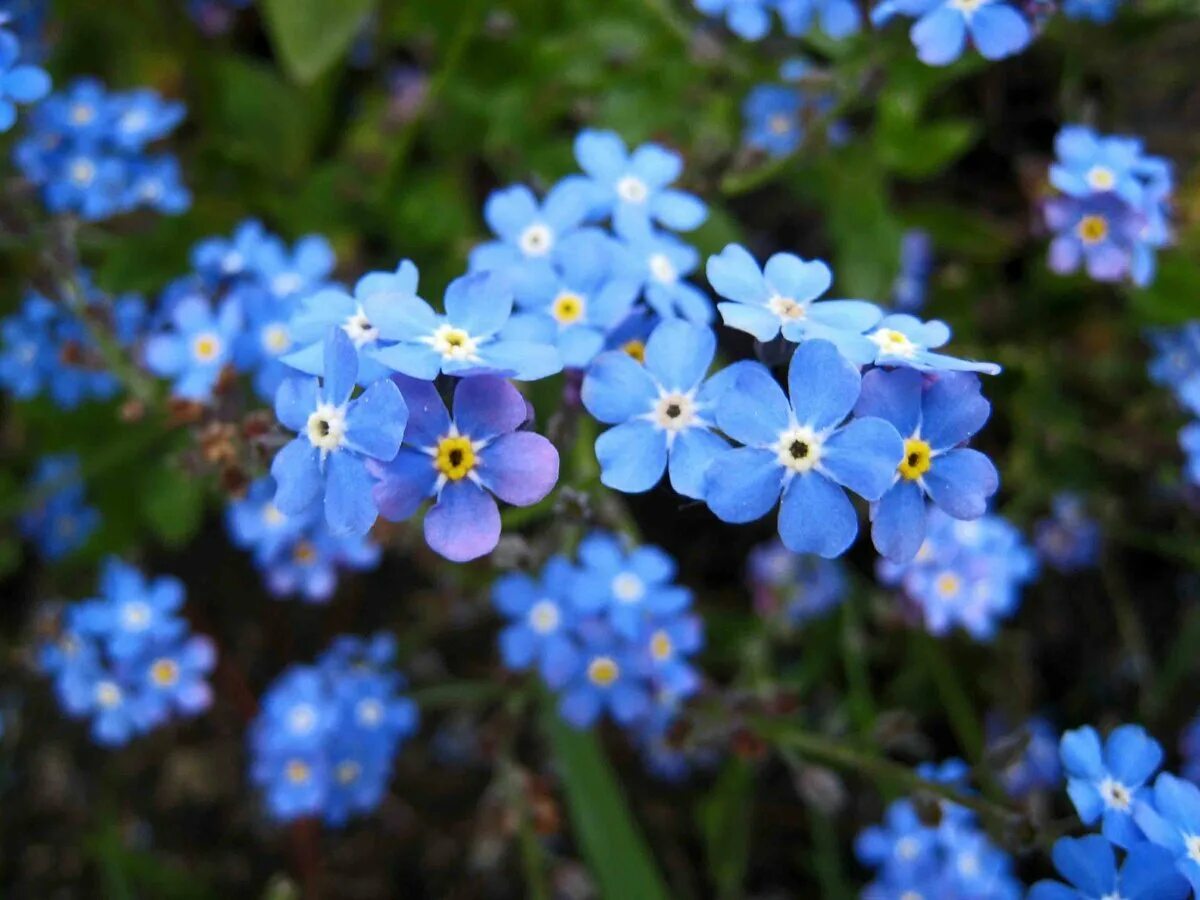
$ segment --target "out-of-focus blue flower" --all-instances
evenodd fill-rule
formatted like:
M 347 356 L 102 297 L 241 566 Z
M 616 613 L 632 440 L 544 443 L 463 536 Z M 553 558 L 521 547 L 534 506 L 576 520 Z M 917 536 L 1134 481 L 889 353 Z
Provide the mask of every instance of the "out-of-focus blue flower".
M 1100 524 L 1087 515 L 1083 499 L 1077 495 L 1069 493 L 1060 493 L 1052 500 L 1052 516 L 1037 522 L 1034 529 L 1034 542 L 1041 559 L 1055 569 L 1065 573 L 1074 572 L 1094 566 L 1098 558 L 1101 540 Z
M 1152 381 L 1171 389 L 1179 401 L 1195 413 L 1200 413 L 1200 386 L 1200 321 L 1191 321 L 1173 329 L 1160 328 L 1148 331 L 1146 336 L 1154 351 L 1154 355 L 1147 367 Z
M 893 424 L 904 441 L 904 452 L 890 488 L 871 508 L 873 542 L 881 554 L 896 562 L 907 562 L 917 554 L 926 534 L 927 501 L 956 519 L 977 519 L 986 512 L 988 501 L 999 487 L 998 473 L 988 457 L 963 445 L 984 425 L 990 413 L 990 404 L 981 396 L 979 378 L 971 373 L 948 372 L 932 378 L 912 369 L 874 370 L 864 375 L 861 396 L 854 410 L 857 416 L 875 416 Z
M 1046 223 L 1055 234 L 1049 249 L 1049 266 L 1057 274 L 1070 274 L 1083 266 L 1092 279 L 1105 282 L 1119 281 L 1131 276 L 1135 243 L 1145 224 L 1138 213 L 1114 194 L 1106 193 L 1082 198 L 1058 197 L 1048 200 L 1044 206 Z
M 1103 743 L 1094 728 L 1087 726 L 1063 733 L 1060 745 L 1061 758 L 1068 780 L 1068 793 L 1084 825 L 1091 825 L 1101 818 L 1103 836 L 1120 847 L 1130 848 L 1144 839 L 1133 817 L 1133 811 L 1138 803 L 1149 799 L 1149 790 L 1145 785 L 1161 764 L 1163 755 L 1160 745 L 1139 725 L 1122 725 L 1114 730 Z
M 167 722 L 173 715 L 192 716 L 209 707 L 213 696 L 206 679 L 215 664 L 215 649 L 207 637 L 190 635 L 187 622 L 178 614 L 184 599 L 183 584 L 172 578 L 148 579 L 133 567 L 111 558 L 102 570 L 99 596 L 64 608 L 56 638 L 39 649 L 39 663 L 43 672 L 52 678 L 61 705 L 72 717 L 90 719 L 93 738 L 102 745 L 120 745 Z
M 507 574 L 493 584 L 492 596 L 493 604 L 510 622 L 499 635 L 501 655 L 506 668 L 517 671 L 535 668 L 550 688 L 558 690 L 572 673 L 575 662 L 575 652 L 572 635 L 575 624 L 575 607 L 572 594 L 577 573 L 569 561 L 556 555 L 549 560 L 537 578 L 521 573 Z
M 668 320 L 658 325 L 645 344 L 641 362 L 625 351 L 611 351 L 600 356 L 589 370 L 582 384 L 582 401 L 590 413 L 604 423 L 615 425 L 595 441 L 603 484 L 621 491 L 638 494 L 655 486 L 668 469 L 672 487 L 679 493 L 695 499 L 703 499 L 705 471 L 716 454 L 729 448 L 727 443 L 710 430 L 714 424 L 712 414 L 721 393 L 730 385 L 732 369 L 705 380 L 716 350 L 716 340 L 711 330 L 679 320 Z
M 1174 859 L 1179 873 L 1183 875 L 1195 890 L 1200 891 L 1200 788 L 1191 782 L 1166 772 L 1159 774 L 1153 786 L 1150 802 L 1135 804 L 1134 815 L 1136 824 L 1150 841 L 1166 849 Z
M 622 275 L 632 277 L 639 285 L 646 303 L 656 315 L 663 319 L 682 318 L 697 325 L 708 325 L 713 319 L 712 304 L 706 294 L 686 279 L 700 264 L 700 255 L 695 249 L 672 235 L 647 228 L 633 230 L 622 236 L 624 256 L 615 269 Z
M 1112 844 L 1101 835 L 1088 835 L 1081 838 L 1062 837 L 1055 844 L 1051 853 L 1056 869 L 1071 886 L 1048 880 L 1039 881 L 1029 891 L 1028 900 L 1109 900 L 1113 898 L 1132 900 L 1181 900 L 1189 895 L 1188 883 L 1176 873 L 1170 853 L 1152 844 L 1142 843 L 1129 849 L 1119 871 Z
M 1139 175 L 1143 151 L 1140 139 L 1122 136 L 1101 136 L 1088 127 L 1068 125 L 1061 129 L 1055 139 L 1056 162 L 1051 165 L 1049 171 L 1050 183 L 1065 194 L 1076 197 L 1084 197 L 1111 192 L 1127 202 L 1135 205 L 1141 202 L 1145 186 Z
M 718 303 L 718 309 L 726 325 L 747 332 L 762 342 L 771 340 L 781 333 L 786 340 L 797 342 L 817 338 L 831 342 L 849 359 L 858 360 L 870 357 L 875 348 L 863 334 L 882 319 L 882 311 L 874 304 L 857 300 L 818 300 L 828 289 L 832 281 L 832 271 L 820 260 L 806 261 L 792 254 L 782 253 L 773 255 L 762 269 L 741 245 L 729 244 L 720 254 L 709 258 L 706 269 L 709 280 L 719 295 L 732 302 Z
M 190 206 L 191 196 L 182 182 L 178 163 L 172 156 L 147 156 L 146 145 L 169 134 L 183 118 L 184 108 L 180 103 L 163 100 L 149 89 L 109 93 L 98 80 L 81 78 L 62 91 L 52 94 L 34 108 L 29 117 L 29 134 L 14 147 L 14 158 L 24 177 L 41 189 L 44 202 L 52 213 L 74 212 L 89 220 L 100 220 L 144 207 L 175 215 Z
M 170 313 L 170 326 L 147 339 L 144 349 L 144 361 L 147 368 L 158 376 L 173 379 L 172 391 L 175 396 L 194 401 L 209 400 L 225 365 L 232 362 L 235 344 L 243 328 L 243 312 L 236 299 L 231 297 L 222 301 L 215 312 L 208 301 L 199 297 L 187 297 L 176 304 Z
M 872 9 L 872 23 L 880 27 L 896 15 L 916 18 L 909 33 L 921 61 L 936 66 L 948 65 L 961 56 L 969 40 L 984 58 L 996 60 L 1018 53 L 1027 47 L 1035 35 L 1034 29 L 1019 9 L 1005 0 L 883 0 Z
M 278 822 L 319 815 L 327 824 L 340 826 L 353 816 L 369 813 L 377 807 L 391 778 L 394 758 L 404 740 L 417 731 L 418 713 L 415 704 L 400 693 L 405 683 L 394 667 L 395 642 L 381 634 L 370 641 L 343 636 L 312 666 L 292 666 L 269 688 L 262 701 L 261 712 L 250 728 L 251 779 L 263 792 L 268 811 Z
M 906 313 L 885 316 L 866 336 L 872 346 L 866 356 L 850 355 L 851 360 L 861 365 L 872 364 L 887 367 L 905 367 L 929 372 L 940 371 L 966 371 L 992 375 L 1000 373 L 1001 367 L 993 363 L 969 361 L 932 351 L 945 345 L 952 336 L 949 327 L 940 320 L 923 321 Z M 845 346 L 845 351 L 855 354 L 865 345 L 856 343 Z
M 80 476 L 78 458 L 74 453 L 42 457 L 27 488 L 34 499 L 34 505 L 20 516 L 18 524 L 23 535 L 36 544 L 40 552 L 49 560 L 58 560 L 70 554 L 85 544 L 100 522 L 100 512 L 86 503 L 83 483 Z
M 19 39 L 12 33 L 0 27 L 0 134 L 7 131 L 15 124 L 17 113 L 16 104 L 29 104 L 39 101 L 49 93 L 51 86 L 50 76 L 38 66 L 21 62 L 21 47 Z M 6 24 L 0 16 L 0 26 Z
M 785 156 L 795 151 L 805 142 L 811 126 L 830 115 L 836 103 L 836 97 L 815 78 L 809 79 L 807 64 L 800 60 L 794 60 L 781 67 L 781 76 L 791 84 L 764 84 L 754 87 L 743 100 L 744 142 L 750 147 L 761 150 L 774 157 Z M 823 122 L 829 142 L 834 145 L 844 143 L 849 137 L 848 127 L 841 121 Z
M 863 22 L 858 7 L 852 0 L 776 0 L 779 14 L 787 34 L 794 37 L 804 37 L 817 23 L 825 34 L 834 39 L 845 38 L 859 31 Z
M 771 28 L 771 10 L 776 4 L 776 0 L 693 0 L 698 11 L 707 16 L 723 18 L 729 29 L 743 39 L 755 41 L 765 37 Z
M 49 3 L 45 0 L 0 0 L 0 21 L 5 29 L 15 34 L 20 41 L 21 59 L 26 62 L 38 62 L 45 56 L 44 33 L 49 11 Z
M 653 223 L 674 231 L 690 231 L 702 224 L 707 217 L 706 205 L 695 196 L 669 187 L 682 173 L 683 159 L 676 153 L 653 143 L 641 145 L 631 153 L 619 135 L 614 132 L 585 129 L 576 138 L 574 146 L 576 159 L 587 176 L 585 181 L 591 196 L 591 216 L 602 219 L 610 216 L 617 234 L 637 233 Z
M 999 621 L 1014 613 L 1020 601 L 1021 588 L 1036 573 L 1036 559 L 1015 528 L 1000 516 L 990 515 L 970 521 L 955 520 L 934 506 L 929 510 L 925 540 L 912 561 L 901 565 L 881 558 L 877 567 L 879 577 L 886 584 L 901 585 L 907 598 L 920 614 L 927 630 L 936 635 L 947 634 L 954 626 L 961 626 L 976 639 L 987 640 L 994 636 Z
M 267 232 L 260 221 L 248 219 L 239 224 L 230 238 L 217 236 L 204 239 L 192 247 L 191 258 L 192 266 L 209 285 L 216 286 L 238 277 L 254 273 L 258 259 L 265 254 L 277 238 Z
M 1057 731 L 1048 719 L 1041 716 L 1032 716 L 1018 729 L 1014 731 L 1008 728 L 1003 717 L 993 713 L 986 720 L 989 749 L 1003 741 L 1022 738 L 1026 743 L 1020 755 L 1004 766 L 998 773 L 1001 784 L 1009 796 L 1021 798 L 1035 791 L 1058 787 L 1062 782 L 1062 770 L 1058 752 L 1059 736 Z
M 933 266 L 933 248 L 932 241 L 928 233 L 919 229 L 908 229 L 902 237 L 900 255 L 900 270 L 892 286 L 892 303 L 899 312 L 915 313 L 924 306 L 929 277 Z
M 1121 4 L 1122 0 L 1064 0 L 1062 11 L 1067 18 L 1088 20 L 1105 25 L 1114 19 Z
M 583 540 L 579 548 L 579 567 L 572 585 L 575 608 L 581 613 L 602 618 L 612 627 L 618 637 L 636 641 L 649 623 L 681 612 L 692 603 L 689 590 L 674 584 L 676 569 L 674 561 L 661 549 L 651 546 L 640 546 L 627 550 L 614 535 L 597 531 Z
M 455 388 L 452 416 L 432 383 L 402 376 L 394 376 L 411 412 L 402 448 L 391 462 L 372 462 L 371 471 L 378 480 L 372 494 L 383 518 L 398 522 L 412 517 L 427 499 L 434 501 L 424 517 L 424 534 L 429 547 L 454 562 L 468 561 L 490 553 L 498 542 L 502 527 L 495 497 L 515 506 L 528 506 L 541 501 L 558 481 L 559 461 L 557 449 L 543 436 L 521 429 L 531 414 L 524 398 L 514 386 L 499 377 L 485 376 L 461 379 Z
M 838 562 L 807 554 L 793 554 L 777 540 L 752 549 L 748 562 L 748 579 L 759 615 L 777 618 L 791 626 L 822 615 L 841 603 L 845 595 L 846 581 L 844 570 Z
M 277 484 L 275 504 L 284 513 L 296 516 L 323 499 L 326 519 L 334 535 L 365 534 L 377 518 L 366 461 L 390 462 L 396 457 L 410 413 L 404 399 L 395 384 L 387 379 L 375 382 L 353 400 L 359 361 L 351 338 L 342 330 L 332 328 L 324 344 L 324 376 L 319 384 L 317 379 L 289 378 L 280 386 L 274 406 L 278 420 L 298 435 L 275 456 L 270 471 Z
M 844 422 L 859 398 L 861 379 L 858 370 L 827 340 L 808 340 L 796 349 L 788 370 L 790 401 L 767 369 L 756 363 L 741 363 L 732 382 L 718 400 L 716 419 L 721 430 L 744 446 L 717 454 L 706 475 L 705 500 L 719 519 L 737 523 L 752 521 L 768 513 L 780 501 L 779 532 L 785 546 L 794 551 L 832 557 L 842 554 L 854 540 L 858 529 L 857 515 L 844 489 L 848 488 L 868 500 L 878 500 L 888 488 L 903 454 L 903 441 L 890 422 L 869 416 Z
M 1195 485 L 1200 485 L 1200 422 L 1191 422 L 1180 430 L 1178 438 L 1180 446 L 1186 455 L 1184 473 L 1188 482 Z

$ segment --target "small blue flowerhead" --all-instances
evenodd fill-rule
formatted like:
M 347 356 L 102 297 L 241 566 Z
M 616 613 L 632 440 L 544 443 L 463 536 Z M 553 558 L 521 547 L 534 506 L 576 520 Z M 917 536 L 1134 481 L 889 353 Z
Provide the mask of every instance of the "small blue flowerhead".
M 188 297 L 175 304 L 170 313 L 170 324 L 165 330 L 150 337 L 144 348 L 144 364 L 153 373 L 173 380 L 172 392 L 180 398 L 197 401 L 208 401 L 224 367 L 232 359 L 235 344 L 243 326 L 243 313 L 236 299 L 231 297 L 222 301 L 215 314 L 210 304 L 201 297 Z
M 1147 799 L 1149 791 L 1144 786 L 1162 762 L 1161 746 L 1138 725 L 1123 725 L 1114 730 L 1103 744 L 1094 728 L 1087 726 L 1064 733 L 1060 745 L 1061 758 L 1068 778 L 1068 793 L 1081 820 L 1088 826 L 1102 818 L 1103 836 L 1118 846 L 1128 848 L 1141 841 L 1142 837 L 1133 817 L 1133 811 L 1138 802 Z
M 712 305 L 707 295 L 685 279 L 699 266 L 700 254 L 691 246 L 667 233 L 657 232 L 647 226 L 633 230 L 621 236 L 624 253 L 616 268 L 623 275 L 627 274 L 635 279 L 640 286 L 647 304 L 659 318 L 682 318 L 697 325 L 707 325 L 713 320 Z
M 573 566 L 564 557 L 554 556 L 547 562 L 541 574 L 535 578 L 522 573 L 512 573 L 499 578 L 493 586 L 492 596 L 493 604 L 510 622 L 500 633 L 499 640 L 502 659 L 506 668 L 519 671 L 535 667 L 550 688 L 559 689 L 571 675 L 575 664 L 575 652 L 571 636 L 575 621 L 572 592 L 577 574 Z
M 860 365 L 873 364 L 879 366 L 912 368 L 922 371 L 966 371 L 992 375 L 1001 372 L 1000 366 L 990 363 L 965 360 L 932 351 L 948 342 L 951 335 L 949 327 L 939 320 L 922 321 L 914 316 L 903 314 L 885 316 L 866 336 L 870 344 L 843 345 L 851 354 L 849 358 Z M 869 352 L 863 356 L 856 355 L 861 347 L 870 347 Z
M 1153 844 L 1141 843 L 1129 849 L 1119 871 L 1112 843 L 1099 835 L 1088 835 L 1081 838 L 1062 837 L 1055 843 L 1052 852 L 1055 867 L 1070 886 L 1055 881 L 1043 880 L 1033 886 L 1028 895 L 1029 900 L 1108 900 L 1115 897 L 1124 900 L 1182 900 L 1189 895 L 1188 883 L 1175 871 L 1170 853 Z
M 1148 802 L 1135 804 L 1134 812 L 1136 824 L 1151 842 L 1167 850 L 1174 859 L 1178 872 L 1186 878 L 1194 890 L 1200 891 L 1200 788 L 1191 782 L 1166 772 L 1158 774 Z

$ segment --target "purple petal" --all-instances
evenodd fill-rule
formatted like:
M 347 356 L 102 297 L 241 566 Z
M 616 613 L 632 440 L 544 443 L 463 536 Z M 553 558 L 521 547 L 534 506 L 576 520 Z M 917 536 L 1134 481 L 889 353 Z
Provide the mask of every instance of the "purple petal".
M 436 552 L 453 562 L 465 562 L 488 554 L 496 547 L 501 531 L 500 515 L 495 501 L 488 492 L 466 479 L 446 485 L 438 501 L 426 514 L 424 528 L 427 544 Z
M 403 447 L 392 461 L 386 464 L 370 463 L 367 470 L 378 479 L 372 489 L 372 496 L 381 515 L 390 521 L 401 521 L 410 518 L 425 500 L 433 495 L 437 474 L 430 457 L 424 453 Z
M 473 441 L 486 440 L 514 431 L 525 422 L 528 412 L 524 397 L 514 386 L 504 379 L 492 376 L 480 376 L 462 380 L 455 390 L 453 402 L 453 417 L 460 433 L 469 436 Z
M 552 490 L 558 479 L 559 469 L 559 455 L 553 444 L 543 436 L 530 432 L 517 432 L 500 436 L 480 453 L 479 475 L 484 485 L 502 500 L 516 506 L 527 506 L 540 501 Z

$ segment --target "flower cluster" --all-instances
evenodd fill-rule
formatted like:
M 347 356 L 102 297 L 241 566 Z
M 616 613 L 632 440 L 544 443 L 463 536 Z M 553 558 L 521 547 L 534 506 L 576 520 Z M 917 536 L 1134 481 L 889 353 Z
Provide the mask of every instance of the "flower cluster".
M 846 575 L 839 562 L 812 555 L 793 554 L 778 540 L 751 550 L 748 562 L 748 579 L 756 611 L 763 616 L 789 626 L 794 626 L 823 615 L 840 604 L 846 593 Z
M 1022 896 L 1022 886 L 1014 875 L 1012 859 L 992 842 L 972 811 L 946 800 L 940 800 L 932 814 L 919 810 L 911 799 L 899 799 L 888 806 L 882 824 L 865 829 L 856 839 L 855 849 L 858 860 L 874 872 L 874 880 L 860 894 L 866 900 L 894 900 L 898 898 L 986 897 L 995 900 L 1014 900 Z M 951 760 L 939 766 L 920 766 L 917 772 L 926 778 L 965 790 L 967 767 L 959 761 Z
M 292 666 L 271 685 L 262 700 L 260 713 L 250 728 L 251 779 L 262 791 L 269 814 L 280 822 L 317 815 L 329 824 L 342 825 L 352 816 L 371 812 L 379 805 L 392 774 L 395 757 L 403 741 L 416 732 L 418 721 L 417 705 L 400 693 L 405 681 L 395 669 L 395 643 L 390 636 L 379 634 L 368 640 L 346 636 L 338 637 L 314 665 Z
M 731 31 L 746 40 L 756 41 L 765 37 L 771 31 L 773 14 L 778 15 L 786 35 L 793 37 L 804 37 L 813 27 L 818 27 L 831 38 L 840 39 L 853 34 L 860 30 L 862 24 L 857 5 L 850 0 L 693 0 L 697 10 L 708 16 L 722 18 Z
M 877 573 L 885 584 L 900 586 L 931 634 L 942 635 L 959 625 L 976 639 L 987 640 L 993 636 L 1000 621 L 1013 614 L 1019 604 L 1021 587 L 1035 575 L 1036 559 L 1014 526 L 999 516 L 987 515 L 973 521 L 958 521 L 938 510 L 930 510 L 926 537 L 914 559 L 905 565 L 880 559 Z
M 1055 900 L 1067 897 L 1149 897 L 1181 900 L 1200 888 L 1200 864 L 1197 860 L 1197 834 L 1200 830 L 1200 787 L 1165 771 L 1150 782 L 1163 761 L 1162 747 L 1138 725 L 1121 725 L 1102 741 L 1095 729 L 1087 726 L 1063 734 L 1060 746 L 1062 762 L 1068 778 L 1067 792 L 1082 822 L 1090 827 L 1099 823 L 1101 833 L 1078 838 L 1060 837 L 1053 849 L 1054 864 L 1071 889 L 1052 881 L 1041 881 L 1031 888 L 1030 900 Z M 1125 855 L 1118 868 L 1117 850 Z
M 184 601 L 184 586 L 171 576 L 148 579 L 134 567 L 114 558 L 106 561 L 101 576 L 99 596 L 63 608 L 56 639 L 40 647 L 39 662 L 43 672 L 54 679 L 55 691 L 64 710 L 72 717 L 91 720 L 92 737 L 103 745 L 120 745 L 177 717 L 192 716 L 208 708 L 213 697 L 206 679 L 216 663 L 215 647 L 207 637 L 191 634 L 187 621 L 179 613 Z
M 1090 278 L 1110 283 L 1128 278 L 1138 286 L 1148 285 L 1155 276 L 1155 252 L 1173 239 L 1169 219 L 1173 181 L 1171 164 L 1163 158 L 1147 155 L 1140 139 L 1126 136 L 1103 136 L 1084 126 L 1064 126 L 1055 139 L 1056 162 L 1049 169 L 1049 179 L 1059 193 L 1044 203 L 1045 224 L 1055 234 L 1049 249 L 1049 266 L 1062 275 L 1084 267 Z
M 58 407 L 71 410 L 87 400 L 105 400 L 117 395 L 119 381 L 108 368 L 87 323 L 92 323 L 111 332 L 119 345 L 128 349 L 136 340 L 145 320 L 145 305 L 139 296 L 129 295 L 118 298 L 109 305 L 90 295 L 78 313 L 63 302 L 56 302 L 37 293 L 30 293 L 25 298 L 19 311 L 4 319 L 0 326 L 0 387 L 18 399 L 29 400 L 46 393 Z
M 96 79 L 79 79 L 65 90 L 51 95 L 34 108 L 29 118 L 30 134 L 16 145 L 13 158 L 26 179 L 41 188 L 43 199 L 51 213 L 73 212 L 88 220 L 103 220 L 144 206 L 168 214 L 179 214 L 191 205 L 191 195 L 182 182 L 179 163 L 171 154 L 147 155 L 146 146 L 169 135 L 184 117 L 183 104 L 164 100 L 150 88 L 111 93 Z
M 21 42 L 17 35 L 2 26 L 7 25 L 6 17 L 0 11 L 0 133 L 9 131 L 16 121 L 17 113 L 16 105 L 34 103 L 44 98 L 50 92 L 51 84 L 49 76 L 42 68 L 23 61 Z
M 296 348 L 292 320 L 299 312 L 302 297 L 326 287 L 336 259 L 327 241 L 319 235 L 304 236 L 291 248 L 254 219 L 241 223 L 230 238 L 212 237 L 199 242 L 192 250 L 193 273 L 173 281 L 163 292 L 159 312 L 159 327 L 146 343 L 143 361 L 155 375 L 172 379 L 175 396 L 200 402 L 208 399 L 225 367 L 250 375 L 257 395 L 269 401 L 290 370 L 281 360 Z
M 1034 523 L 1034 543 L 1040 559 L 1052 568 L 1063 573 L 1075 572 L 1095 566 L 1099 556 L 1101 541 L 1100 524 L 1087 514 L 1083 498 L 1071 493 L 1062 493 L 1053 498 L 1051 516 Z
M 785 62 L 781 68 L 781 76 L 786 84 L 760 84 L 749 92 L 743 102 L 744 138 L 746 145 L 774 157 L 785 156 L 794 152 L 803 145 L 814 126 L 824 128 L 829 142 L 834 145 L 844 143 L 849 137 L 848 127 L 842 121 L 828 121 L 835 105 L 835 96 L 829 89 L 821 72 L 810 67 L 805 61 L 797 59 Z
M 898 15 L 916 19 L 910 30 L 910 37 L 922 62 L 936 66 L 947 65 L 959 59 L 969 42 L 987 60 L 996 60 L 1014 55 L 1025 49 L 1037 34 L 1037 23 L 1026 13 L 1023 3 L 1007 0 L 883 0 L 872 9 L 871 20 L 876 27 L 882 26 Z
M 297 595 L 309 602 L 318 603 L 328 601 L 337 587 L 339 572 L 343 570 L 368 570 L 376 567 L 381 557 L 381 547 L 360 535 L 333 535 L 319 509 L 311 508 L 297 515 L 286 515 L 274 504 L 275 484 L 269 476 L 254 481 L 243 498 L 231 502 L 226 515 L 227 529 L 234 543 L 251 553 L 269 591 L 279 597 Z
M 514 671 L 536 670 L 547 685 L 559 695 L 560 714 L 575 727 L 588 728 L 607 712 L 619 724 L 641 735 L 662 735 L 673 721 L 680 704 L 699 689 L 700 677 L 689 661 L 703 644 L 702 620 L 691 611 L 692 592 L 673 583 L 676 563 L 657 547 L 641 546 L 628 549 L 613 535 L 597 531 L 581 541 L 576 565 L 562 557 L 551 558 L 537 578 L 522 574 L 503 576 L 493 587 L 493 603 L 510 622 L 499 637 L 504 666 Z
M 22 514 L 17 523 L 25 537 L 36 544 L 40 553 L 49 560 L 61 559 L 83 546 L 100 523 L 100 513 L 93 507 L 87 505 L 79 469 L 79 459 L 73 454 L 42 456 L 28 487 L 29 495 L 34 498 L 34 505 Z

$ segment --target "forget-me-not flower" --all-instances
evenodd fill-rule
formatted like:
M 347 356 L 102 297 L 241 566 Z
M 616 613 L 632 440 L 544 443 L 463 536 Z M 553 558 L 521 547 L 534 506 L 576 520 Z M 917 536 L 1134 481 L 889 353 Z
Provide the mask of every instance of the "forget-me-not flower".
M 622 237 L 625 254 L 617 264 L 619 272 L 630 274 L 640 285 L 647 305 L 661 318 L 683 318 L 695 324 L 708 325 L 713 319 L 712 305 L 707 295 L 685 279 L 699 267 L 700 256 L 696 249 L 668 233 L 658 232 L 647 226 L 633 229 Z
M 1166 849 L 1174 858 L 1178 870 L 1190 883 L 1195 890 L 1200 891 L 1200 788 L 1191 782 L 1164 771 L 1158 775 L 1150 795 L 1150 802 L 1142 802 L 1135 805 L 1134 816 L 1137 825 L 1150 841 Z
M 1139 725 L 1122 725 L 1114 730 L 1103 743 L 1094 728 L 1086 726 L 1064 733 L 1059 747 L 1068 782 L 1068 793 L 1083 824 L 1091 825 L 1101 818 L 1103 836 L 1119 846 L 1129 848 L 1143 839 L 1133 817 L 1135 804 L 1148 798 L 1149 790 L 1145 785 L 1161 764 L 1163 755 L 1160 745 Z
M 871 364 L 888 367 L 905 367 L 927 372 L 946 371 L 965 371 L 991 375 L 1000 373 L 1001 367 L 993 363 L 970 361 L 940 353 L 932 352 L 949 341 L 951 334 L 949 327 L 939 319 L 925 322 L 908 314 L 893 314 L 883 318 L 866 336 L 870 344 L 842 344 L 843 349 L 853 361 L 860 365 Z M 857 355 L 861 347 L 869 350 L 864 356 Z
M 172 391 L 177 397 L 198 401 L 208 400 L 226 363 L 232 361 L 235 345 L 243 326 L 243 312 L 235 298 L 225 298 L 214 312 L 209 302 L 201 297 L 189 296 L 176 303 L 170 312 L 170 327 L 150 337 L 143 348 L 145 365 L 152 373 L 173 380 Z
M 20 43 L 17 37 L 10 32 L 0 28 L 0 132 L 7 132 L 16 121 L 16 104 L 29 104 L 37 101 L 49 94 L 51 83 L 48 74 L 38 66 L 22 63 L 20 59 Z
M 984 58 L 994 61 L 1022 51 L 1034 38 L 1034 30 L 1023 14 L 1006 0 L 883 0 L 872 12 L 872 23 L 882 25 L 897 14 L 917 18 L 909 33 L 921 60 L 930 65 L 946 65 L 961 57 L 969 38 Z
M 1043 880 L 1033 885 L 1028 894 L 1029 900 L 1161 900 L 1183 900 L 1189 893 L 1187 882 L 1174 870 L 1170 854 L 1160 847 L 1144 842 L 1129 849 L 1119 871 L 1112 843 L 1099 835 L 1087 835 L 1080 838 L 1062 837 L 1055 844 L 1051 853 L 1055 867 L 1070 886 L 1055 881 Z

